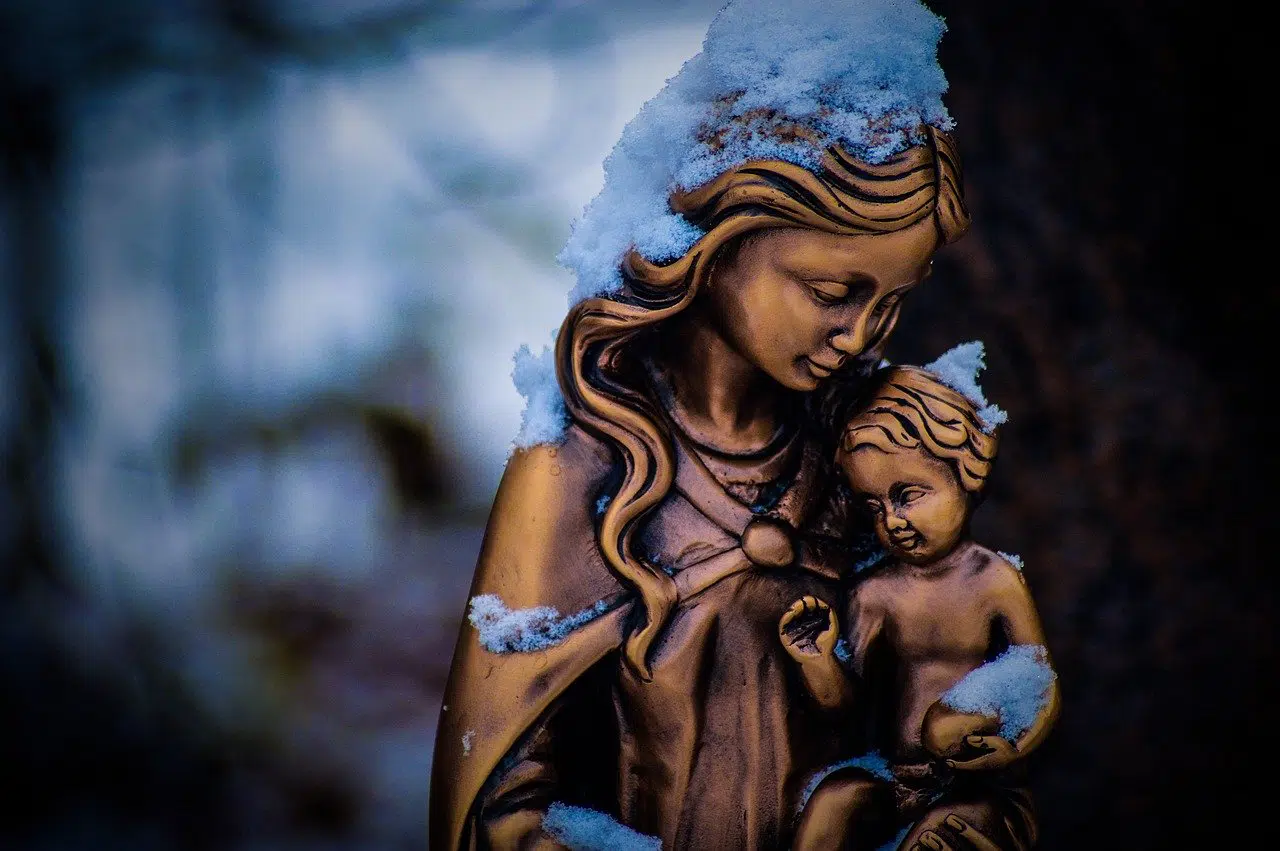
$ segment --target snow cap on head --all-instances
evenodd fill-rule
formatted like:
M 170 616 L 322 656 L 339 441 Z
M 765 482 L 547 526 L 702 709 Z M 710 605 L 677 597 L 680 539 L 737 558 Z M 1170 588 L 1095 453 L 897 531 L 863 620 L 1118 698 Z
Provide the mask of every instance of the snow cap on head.
M 781 160 L 816 170 L 824 150 L 837 145 L 864 162 L 879 163 L 925 139 L 925 125 L 948 131 L 955 125 L 941 100 L 948 84 L 937 60 L 937 48 L 946 24 L 917 0 L 731 0 L 714 18 L 700 51 L 631 120 L 605 163 L 605 186 L 583 213 L 558 259 L 579 278 L 569 300 L 574 303 L 621 288 L 620 263 L 633 246 L 647 260 L 660 263 L 683 255 L 705 232 L 669 207 L 671 193 L 694 188 L 749 160 Z
M 977 414 L 985 432 L 990 433 L 1008 420 L 1008 414 L 998 406 L 988 403 L 977 379 L 978 373 L 985 368 L 985 355 L 984 344 L 980 341 L 971 341 L 953 347 L 937 359 L 922 368 L 935 375 L 942 383 L 964 396 L 977 408 Z

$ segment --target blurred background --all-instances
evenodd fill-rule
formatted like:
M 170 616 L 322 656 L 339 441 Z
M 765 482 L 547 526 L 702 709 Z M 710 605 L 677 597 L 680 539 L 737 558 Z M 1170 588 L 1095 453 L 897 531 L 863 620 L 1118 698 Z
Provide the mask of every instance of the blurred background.
M 563 314 L 571 279 L 553 258 L 602 180 L 601 164 L 628 119 L 696 49 L 719 2 L 563 0 L 48 0 L 0 2 L 0 657 L 0 849 L 425 849 L 426 788 L 440 697 L 490 501 L 518 426 L 521 402 L 509 379 L 514 348 L 544 345 Z M 1259 411 L 1265 328 L 1278 299 L 1253 268 L 1225 275 L 1230 176 L 1191 130 L 1217 132 L 1197 108 L 1199 20 L 1178 4 L 1089 0 L 1067 4 L 931 2 L 950 24 L 942 49 L 975 226 L 906 309 L 888 356 L 919 363 L 966 339 L 987 341 L 987 395 L 1011 412 L 988 502 L 978 514 L 978 539 L 1024 558 L 1064 683 L 1064 718 L 1033 768 L 1046 848 L 1214 847 L 1232 825 L 1269 830 L 1259 785 L 1247 783 L 1273 728 L 1276 602 L 1262 545 L 1273 465 Z

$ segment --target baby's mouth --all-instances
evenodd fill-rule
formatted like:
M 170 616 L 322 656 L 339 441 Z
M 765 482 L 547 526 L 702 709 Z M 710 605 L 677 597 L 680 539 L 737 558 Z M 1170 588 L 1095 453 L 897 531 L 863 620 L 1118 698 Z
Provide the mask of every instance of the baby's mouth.
M 891 535 L 891 539 L 895 547 L 908 551 L 915 549 L 921 542 L 920 536 L 916 532 L 912 531 L 898 535 Z

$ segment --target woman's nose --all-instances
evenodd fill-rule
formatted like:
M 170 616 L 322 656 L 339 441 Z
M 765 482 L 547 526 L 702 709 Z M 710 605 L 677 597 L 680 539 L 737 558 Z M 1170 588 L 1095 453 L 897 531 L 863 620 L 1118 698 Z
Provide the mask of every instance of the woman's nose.
M 847 324 L 835 329 L 830 339 L 831 346 L 837 350 L 847 355 L 856 356 L 863 353 L 868 342 L 870 310 L 864 308 L 857 311 Z

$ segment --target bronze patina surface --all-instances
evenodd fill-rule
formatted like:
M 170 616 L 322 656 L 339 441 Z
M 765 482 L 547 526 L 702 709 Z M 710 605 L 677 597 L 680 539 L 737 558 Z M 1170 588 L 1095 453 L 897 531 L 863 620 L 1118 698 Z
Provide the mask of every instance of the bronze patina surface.
M 878 703 L 894 704 L 902 689 L 858 682 L 859 674 L 821 676 L 797 663 L 809 650 L 828 661 L 850 600 L 858 600 L 857 541 L 872 531 L 872 513 L 842 478 L 840 432 L 859 404 L 905 300 L 929 276 L 934 253 L 968 228 L 955 145 L 947 134 L 929 127 L 923 143 L 875 166 L 833 148 L 813 172 L 787 162 L 752 162 L 671 200 L 671 206 L 707 233 L 675 262 L 655 265 L 633 251 L 624 264 L 622 292 L 588 299 L 573 307 L 557 335 L 557 373 L 571 420 L 562 442 L 515 451 L 496 496 L 471 595 L 496 595 L 511 609 L 551 606 L 563 613 L 606 611 L 532 652 L 494 652 L 467 623 L 459 638 L 433 760 L 431 848 L 563 848 L 542 826 L 549 807 L 558 804 L 594 809 L 672 849 L 791 848 L 798 824 L 824 823 L 801 837 L 813 847 L 876 847 L 897 833 L 897 806 L 877 788 L 827 782 L 805 809 L 814 776 L 871 748 Z M 1007 768 L 1029 745 L 994 746 L 990 719 L 938 715 L 936 738 L 965 752 L 900 754 L 918 761 L 976 758 L 977 798 L 952 797 L 920 818 L 911 845 L 923 848 L 1026 848 L 1035 840 L 1035 821 L 1026 795 Z M 950 610 L 929 617 L 956 617 L 963 637 L 991 626 L 960 594 Z M 957 528 L 928 558 L 970 551 Z M 927 456 L 916 459 L 941 484 L 954 476 L 945 463 Z M 962 500 L 941 512 L 961 525 L 970 505 Z M 1034 642 L 1037 626 L 1008 640 Z

